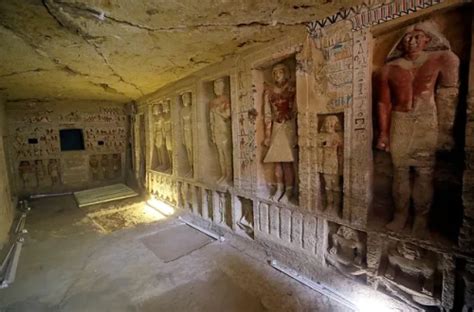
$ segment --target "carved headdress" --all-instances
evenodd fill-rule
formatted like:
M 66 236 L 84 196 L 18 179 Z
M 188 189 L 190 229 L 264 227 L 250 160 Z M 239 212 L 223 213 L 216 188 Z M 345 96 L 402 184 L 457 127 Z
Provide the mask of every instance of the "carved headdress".
M 424 50 L 427 51 L 450 50 L 451 49 L 449 41 L 445 37 L 444 35 L 439 32 L 438 25 L 431 21 L 424 21 L 407 27 L 405 31 L 401 37 L 394 46 L 388 55 L 386 59 L 387 62 L 397 58 L 402 57 L 403 53 L 402 41 L 406 34 L 416 30 L 423 31 L 426 35 L 430 37 L 430 41 Z

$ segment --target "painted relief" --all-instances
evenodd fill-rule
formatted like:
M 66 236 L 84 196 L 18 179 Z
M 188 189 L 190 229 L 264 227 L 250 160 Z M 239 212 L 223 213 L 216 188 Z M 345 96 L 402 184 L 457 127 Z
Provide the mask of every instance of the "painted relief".
M 419 237 L 428 234 L 428 221 L 433 202 L 436 152 L 442 150 L 450 150 L 454 147 L 453 126 L 459 91 L 459 59 L 451 50 L 449 41 L 437 31 L 437 25 L 431 22 L 423 22 L 407 28 L 403 36 L 388 55 L 387 62 L 376 75 L 374 88 L 376 92 L 377 120 L 379 133 L 376 139 L 376 148 L 390 153 L 393 169 L 392 191 L 393 201 L 393 218 L 386 228 L 398 232 L 406 226 L 412 208 L 413 212 L 412 232 Z
M 165 120 L 164 104 L 161 102 L 152 106 L 153 122 L 153 146 L 152 165 L 152 169 L 160 171 L 167 171 L 170 167 L 170 161 L 169 156 L 168 149 L 166 145 Z
M 297 162 L 296 111 L 295 94 L 296 96 L 295 84 L 290 78 L 289 67 L 283 63 L 278 63 L 272 67 L 272 81 L 265 85 L 263 105 L 264 123 L 264 139 L 263 144 L 266 150 L 263 160 L 263 164 L 271 164 L 273 168 L 275 187 L 270 199 L 287 203 L 292 199 L 295 194 L 295 166 Z
M 112 180 L 121 178 L 122 174 L 122 165 L 121 154 L 115 153 L 117 154 L 94 154 L 89 156 L 89 165 L 90 181 L 94 182 L 106 180 Z
M 192 106 L 192 98 L 190 92 L 186 92 L 181 95 L 182 106 L 183 105 L 181 112 L 181 116 L 182 138 L 184 147 L 185 147 L 187 159 L 187 163 L 189 170 L 185 175 L 187 177 L 192 177 L 193 175 L 193 129 Z
M 229 97 L 227 93 L 228 87 L 226 86 L 227 82 L 227 78 L 220 78 L 213 81 L 213 89 L 215 97 L 209 102 L 209 122 L 211 142 L 214 144 L 217 150 L 220 173 L 220 177 L 217 181 L 218 184 L 229 184 L 232 180 L 233 176 L 232 171 L 232 142 L 231 119 L 231 105 Z
M 410 243 L 402 242 L 392 242 L 388 247 L 386 253 L 383 257 L 379 270 L 379 275 L 382 276 L 381 285 L 390 293 L 410 305 L 419 308 L 423 306 L 441 306 L 440 300 L 442 283 L 442 276 L 438 270 L 439 263 L 436 255 L 429 251 Z
M 165 145 L 168 162 L 168 166 L 166 170 L 167 173 L 172 173 L 173 163 L 173 145 L 172 138 L 173 140 L 172 131 L 172 126 L 170 106 L 171 106 L 171 100 L 168 99 L 164 102 L 162 107 L 163 109 L 163 129 L 164 145 Z
M 366 234 L 343 225 L 331 224 L 330 225 L 328 248 L 328 252 L 326 255 L 326 261 L 337 269 L 343 274 L 347 276 L 352 277 L 363 275 L 366 273 L 366 252 L 367 248 L 366 243 Z
M 335 213 L 337 216 L 342 217 L 342 187 L 343 165 L 343 154 L 344 142 L 341 123 L 338 115 L 328 115 L 320 117 L 321 123 L 320 132 L 318 136 L 318 143 L 317 147 L 318 157 L 318 170 L 320 177 L 321 192 L 324 199 L 323 208 L 330 213 Z

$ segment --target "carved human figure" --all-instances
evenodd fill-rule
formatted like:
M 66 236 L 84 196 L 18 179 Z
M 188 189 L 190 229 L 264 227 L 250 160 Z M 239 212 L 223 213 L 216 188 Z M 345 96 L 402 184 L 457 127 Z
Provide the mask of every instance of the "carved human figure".
M 153 134 L 154 156 L 153 154 L 154 162 L 154 169 L 161 169 L 166 167 L 166 152 L 164 134 L 163 135 L 164 128 L 164 124 L 162 106 L 161 102 L 154 105 L 152 109 L 154 118 L 153 129 Z
M 100 168 L 102 172 L 102 176 L 104 179 L 108 179 L 110 178 L 109 169 L 108 171 L 109 165 L 109 161 L 108 156 L 107 154 L 103 154 L 101 157 L 100 164 Z
M 181 95 L 183 106 L 181 111 L 183 139 L 183 142 L 186 150 L 187 158 L 190 170 L 186 175 L 188 176 L 192 176 L 193 164 L 193 150 L 192 127 L 192 117 L 191 96 L 191 92 L 186 92 Z
M 170 172 L 172 171 L 172 163 L 173 159 L 172 156 L 173 152 L 172 133 L 172 124 L 171 119 L 170 108 L 171 100 L 166 100 L 163 104 L 163 133 L 166 151 L 167 153 L 168 166 L 167 171 Z
M 297 141 L 296 137 L 295 98 L 296 90 L 293 82 L 290 81 L 290 75 L 288 67 L 284 63 L 280 63 L 273 66 L 272 71 L 273 84 L 269 85 L 265 85 L 264 94 L 264 124 L 265 128 L 263 145 L 268 148 L 263 161 L 265 163 L 273 163 L 276 188 L 272 196 L 272 200 L 286 202 L 290 200 L 293 195 L 294 190 L 295 176 L 294 162 L 296 161 L 296 147 Z
M 253 211 L 252 207 L 242 205 L 242 214 L 239 221 L 237 222 L 237 226 L 244 231 L 250 236 L 253 232 Z
M 61 183 L 61 180 L 59 168 L 59 164 L 57 159 L 50 159 L 48 163 L 48 173 L 50 177 L 52 185 L 57 185 Z
M 345 226 L 341 225 L 336 232 L 331 235 L 332 246 L 329 250 L 328 261 L 338 268 L 343 273 L 351 275 L 358 275 L 363 274 L 367 271 L 363 270 L 364 264 L 364 260 L 366 252 L 366 246 L 362 239 L 360 234 L 355 230 Z
M 414 206 L 414 215 L 413 232 L 418 235 L 427 233 L 428 214 L 431 208 L 433 193 L 433 178 L 436 149 L 451 149 L 454 143 L 452 132 L 458 95 L 459 58 L 451 51 L 448 40 L 436 31 L 436 24 L 425 22 L 408 27 L 400 41 L 388 56 L 388 62 L 376 76 L 375 85 L 377 91 L 378 121 L 380 133 L 376 142 L 376 148 L 391 153 L 393 168 L 393 179 L 392 190 L 394 202 L 394 214 L 392 222 L 386 226 L 393 231 L 401 230 L 406 224 L 412 199 Z M 411 170 L 414 174 L 411 178 Z
M 424 250 L 412 244 L 403 242 L 398 242 L 395 247 L 388 250 L 388 264 L 384 276 L 395 284 L 399 286 L 404 290 L 414 296 L 420 297 L 424 295 L 433 296 L 434 292 L 434 278 L 436 266 L 433 260 L 425 254 Z
M 18 168 L 19 174 L 23 187 L 26 188 L 30 186 L 31 182 L 30 178 L 30 174 L 32 170 L 31 165 L 29 161 L 21 161 Z
M 120 177 L 121 173 L 121 159 L 120 154 L 113 154 L 112 157 L 112 175 L 115 179 L 116 178 Z
M 324 118 L 323 124 L 319 135 L 318 146 L 318 172 L 320 172 L 324 186 L 324 192 L 326 200 L 326 208 L 336 212 L 338 214 L 340 214 L 341 200 L 341 187 L 342 181 L 341 177 L 343 173 L 343 133 L 340 131 L 341 127 L 338 116 L 331 115 Z
M 42 160 L 35 160 L 35 167 L 36 183 L 36 187 L 39 187 L 42 186 L 40 185 L 45 183 L 45 178 L 46 174 L 43 162 Z
M 216 97 L 210 101 L 209 105 L 211 142 L 216 145 L 218 153 L 218 158 L 221 176 L 217 181 L 217 183 L 229 183 L 232 177 L 232 164 L 231 147 L 232 143 L 231 134 L 231 105 L 230 100 L 225 93 L 225 78 L 220 78 L 213 81 L 214 92 Z
M 89 165 L 92 178 L 92 180 L 96 181 L 100 179 L 101 178 L 100 169 L 99 159 L 98 159 L 97 155 L 91 155 L 89 161 Z

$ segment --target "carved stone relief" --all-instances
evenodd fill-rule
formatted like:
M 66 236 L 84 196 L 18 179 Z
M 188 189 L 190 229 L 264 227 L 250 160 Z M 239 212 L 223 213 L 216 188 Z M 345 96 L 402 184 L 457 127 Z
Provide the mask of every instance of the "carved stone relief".
M 344 140 L 343 136 L 341 119 L 338 115 L 330 114 L 329 115 L 319 116 L 320 122 L 317 147 L 318 157 L 318 171 L 320 175 L 321 194 L 324 199 L 323 209 L 342 218 L 342 194 L 343 158 Z
M 335 267 L 343 274 L 350 277 L 360 276 L 366 274 L 366 252 L 367 248 L 366 243 L 366 234 L 343 225 L 331 224 L 328 239 L 328 251 L 326 255 L 326 261 Z
M 232 180 L 233 176 L 232 171 L 232 142 L 231 119 L 231 103 L 228 95 L 227 78 L 220 78 L 213 81 L 213 89 L 215 97 L 209 102 L 209 124 L 211 141 L 215 146 L 217 150 L 218 159 L 220 171 L 220 177 L 217 181 L 218 184 L 229 184 Z
M 166 170 L 167 173 L 172 173 L 173 163 L 173 136 L 172 131 L 171 110 L 170 112 L 171 104 L 171 100 L 167 99 L 163 104 L 163 132 L 164 140 L 168 161 L 168 167 Z
M 236 201 L 238 201 L 234 203 L 234 207 L 237 229 L 244 233 L 249 237 L 253 238 L 254 225 L 253 208 L 253 204 L 252 200 L 240 197 L 236 197 Z
M 416 236 L 428 236 L 429 217 L 433 201 L 436 158 L 437 151 L 450 150 L 454 147 L 453 129 L 459 90 L 459 57 L 451 51 L 449 42 L 437 29 L 437 25 L 428 21 L 408 27 L 400 40 L 392 49 L 386 59 L 386 64 L 375 74 L 375 83 L 378 131 L 375 144 L 377 149 L 390 153 L 391 162 L 393 167 L 392 193 L 393 201 L 393 217 L 387 228 L 394 231 L 401 231 L 411 221 L 410 227 Z M 409 214 L 412 208 L 413 214 Z
M 271 71 L 271 81 L 265 81 L 263 96 L 263 113 L 264 131 L 263 142 L 264 150 L 263 163 L 272 166 L 273 175 L 272 180 L 272 185 L 271 200 L 286 203 L 291 201 L 296 201 L 296 168 L 298 161 L 297 151 L 296 106 L 295 98 L 296 94 L 295 83 L 292 78 L 288 64 L 281 62 L 272 66 Z
M 194 160 L 193 155 L 193 124 L 192 101 L 192 96 L 190 92 L 186 92 L 181 95 L 181 101 L 183 106 L 181 110 L 181 114 L 180 118 L 181 122 L 182 140 L 184 146 L 186 151 L 186 157 L 188 168 L 188 172 L 184 175 L 187 177 L 193 177 L 193 164 Z
M 89 163 L 90 181 L 94 182 L 106 180 L 111 180 L 120 178 L 122 175 L 122 165 L 121 154 L 116 153 L 114 154 L 94 154 L 90 155 L 89 159 Z
M 416 307 L 423 306 L 441 306 L 441 292 L 442 278 L 438 268 L 440 264 L 436 255 L 429 251 L 410 243 L 398 241 L 389 244 L 384 255 L 379 269 L 380 281 L 382 286 L 390 293 L 403 301 Z
M 165 143 L 164 128 L 163 106 L 162 102 L 152 105 L 153 124 L 152 125 L 153 128 L 152 133 L 153 142 L 152 163 L 152 169 L 161 171 L 169 167 L 168 160 Z

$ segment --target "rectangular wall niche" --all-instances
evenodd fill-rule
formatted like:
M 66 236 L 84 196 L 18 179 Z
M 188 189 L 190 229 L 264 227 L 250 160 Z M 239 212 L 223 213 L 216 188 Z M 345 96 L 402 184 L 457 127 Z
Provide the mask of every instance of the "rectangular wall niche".
M 84 140 L 83 133 L 82 129 L 61 129 L 60 132 L 60 141 L 61 151 L 67 151 L 84 150 Z

